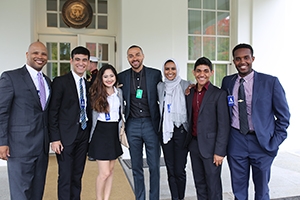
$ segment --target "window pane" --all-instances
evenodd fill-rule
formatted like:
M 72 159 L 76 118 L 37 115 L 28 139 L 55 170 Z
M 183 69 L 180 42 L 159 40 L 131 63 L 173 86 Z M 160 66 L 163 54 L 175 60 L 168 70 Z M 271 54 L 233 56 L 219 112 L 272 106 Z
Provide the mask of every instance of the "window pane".
M 204 30 L 203 34 L 210 35 L 215 35 L 216 33 L 215 28 L 216 20 L 215 16 L 215 12 L 208 11 L 204 11 L 203 14 L 203 32 Z
M 107 16 L 98 16 L 98 29 L 107 29 L 108 25 L 106 24 L 108 23 L 107 20 Z
M 200 57 L 202 53 L 201 50 L 201 37 L 197 36 L 189 36 L 188 39 L 189 44 L 188 47 L 189 47 L 188 54 L 188 59 L 191 60 L 195 60 Z
M 57 71 L 57 63 L 49 62 L 47 64 L 47 72 L 48 78 L 49 76 L 51 80 L 52 79 L 57 76 L 58 76 Z
M 47 0 L 47 11 L 57 11 L 57 0 Z
M 216 5 L 215 7 L 215 0 L 203 0 L 203 9 L 215 9 Z
M 93 56 L 97 56 L 96 51 L 97 50 L 96 47 L 96 43 L 86 43 L 86 48 L 90 51 L 90 55 Z
M 60 4 L 59 2 L 60 6 L 59 4 L 60 10 L 58 11 L 62 11 L 62 8 L 64 4 L 67 0 L 60 0 Z
M 95 19 L 95 15 L 93 15 L 92 20 L 89 26 L 85 28 L 90 29 L 95 29 L 96 27 L 95 23 L 96 25 Z
M 188 33 L 191 34 L 200 34 L 201 32 L 201 11 L 196 11 L 190 10 L 188 13 L 189 22 L 188 23 Z
M 60 66 L 60 75 L 64 75 L 70 72 L 70 63 L 61 63 Z
M 98 0 L 98 13 L 106 14 L 108 13 L 107 9 L 108 11 L 107 6 L 107 0 Z
M 218 35 L 224 35 L 229 36 L 230 24 L 230 20 L 229 13 L 225 13 L 219 12 L 217 13 L 218 17 L 218 21 L 217 28 Z
M 109 50 L 108 48 L 108 44 L 98 44 L 99 50 L 99 60 L 102 61 L 108 61 L 108 54 Z
M 70 60 L 70 43 L 60 43 L 60 60 Z
M 218 51 L 217 56 L 217 60 L 222 61 L 229 61 L 229 38 L 218 38 L 218 45 L 217 47 Z
M 203 56 L 204 56 L 210 59 L 211 60 L 215 60 L 216 58 L 215 59 L 216 43 L 216 38 L 214 37 L 203 37 Z
M 47 48 L 48 52 L 48 60 L 57 60 L 57 43 L 46 43 Z
M 216 64 L 215 67 L 215 81 L 214 83 L 215 85 L 220 87 L 221 86 L 223 77 L 227 75 L 227 65 L 225 64 Z
M 189 0 L 188 3 L 188 8 L 201 8 L 201 1 L 199 0 Z
M 187 70 L 187 80 L 192 82 L 195 83 L 195 81 L 196 83 L 195 78 L 192 72 L 193 72 L 194 64 L 188 63 Z
M 103 65 L 108 64 L 108 62 L 99 62 L 98 65 L 98 69 L 100 69 Z
M 94 14 L 96 12 L 95 1 L 96 0 L 87 0 L 87 1 L 91 6 Z
M 68 28 L 70 26 L 67 26 L 63 20 L 62 14 L 58 15 L 60 16 L 60 27 L 64 28 Z
M 228 10 L 229 12 L 229 7 L 230 3 L 229 5 L 229 0 L 218 0 L 218 9 L 221 10 Z
M 47 13 L 47 27 L 57 27 L 57 14 Z

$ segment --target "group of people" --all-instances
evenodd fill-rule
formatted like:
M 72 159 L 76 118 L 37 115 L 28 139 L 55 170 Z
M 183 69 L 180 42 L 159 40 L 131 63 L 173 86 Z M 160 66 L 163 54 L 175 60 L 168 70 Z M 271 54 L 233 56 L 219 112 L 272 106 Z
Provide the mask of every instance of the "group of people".
M 181 200 L 185 199 L 187 155 L 189 151 L 197 199 L 217 200 L 222 198 L 221 166 L 226 155 L 230 169 L 232 189 L 236 199 L 247 199 L 249 178 L 251 166 L 255 188 L 255 199 L 270 200 L 268 184 L 270 179 L 270 168 L 280 145 L 287 136 L 290 114 L 284 90 L 277 77 L 253 71 L 252 66 L 254 59 L 252 46 L 245 44 L 238 44 L 232 51 L 233 60 L 238 73 L 224 77 L 221 89 L 209 82 L 214 73 L 213 66 L 209 58 L 201 57 L 195 62 L 193 72 L 196 85 L 180 78 L 180 68 L 174 59 L 168 59 L 163 63 L 162 71 L 143 65 L 144 55 L 142 48 L 136 45 L 130 46 L 127 51 L 127 58 L 131 68 L 118 73 L 112 65 L 104 65 L 92 75 L 92 83 L 84 78 L 85 71 L 89 69 L 91 57 L 89 50 L 81 46 L 74 48 L 71 53 L 70 61 L 72 68 L 70 73 L 54 78 L 53 82 L 41 71 L 47 62 L 47 48 L 40 42 L 33 42 L 26 53 L 27 63 L 21 68 L 3 72 L 0 79 L 0 158 L 7 161 L 11 200 L 41 200 L 43 196 L 49 151 L 49 143 L 56 154 L 58 165 L 58 199 L 75 200 L 80 198 L 82 177 L 87 155 L 97 162 L 99 171 L 96 181 L 96 200 L 109 199 L 113 178 L 113 171 L 116 159 L 123 154 L 119 138 L 119 130 L 123 119 L 128 140 L 133 174 L 135 200 L 146 200 L 143 165 L 143 152 L 144 146 L 149 170 L 149 200 L 158 200 L 160 188 L 160 160 L 162 148 L 167 171 L 169 188 L 172 200 Z

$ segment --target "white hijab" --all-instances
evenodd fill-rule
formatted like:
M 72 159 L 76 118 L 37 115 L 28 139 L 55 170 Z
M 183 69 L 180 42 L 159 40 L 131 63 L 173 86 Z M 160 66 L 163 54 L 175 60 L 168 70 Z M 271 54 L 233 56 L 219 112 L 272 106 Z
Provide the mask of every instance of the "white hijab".
M 174 125 L 179 128 L 179 127 L 187 121 L 186 105 L 185 98 L 183 91 L 180 84 L 181 80 L 181 78 L 179 75 L 180 69 L 174 59 L 168 59 L 164 64 L 162 68 L 162 69 L 164 76 L 165 87 L 164 90 L 165 95 L 164 100 L 163 126 L 162 130 L 163 136 L 163 143 L 166 144 L 173 137 L 173 133 Z M 172 80 L 171 81 L 166 78 L 164 72 L 164 68 L 167 61 L 173 61 L 176 67 L 176 77 Z

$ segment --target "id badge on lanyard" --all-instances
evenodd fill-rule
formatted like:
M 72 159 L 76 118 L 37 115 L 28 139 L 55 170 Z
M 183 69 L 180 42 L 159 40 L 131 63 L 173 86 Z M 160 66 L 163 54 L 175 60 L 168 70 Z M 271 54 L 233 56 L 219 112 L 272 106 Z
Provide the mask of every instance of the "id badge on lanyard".
M 142 98 L 143 90 L 141 89 L 137 89 L 136 92 L 136 97 L 137 99 L 141 99 Z
M 110 113 L 105 113 L 105 117 L 106 121 L 108 121 L 112 118 L 110 118 Z
M 234 107 L 234 96 L 233 95 L 229 95 L 228 97 L 227 95 L 228 106 L 232 107 L 233 105 Z
M 85 107 L 85 101 L 82 97 L 82 99 L 80 99 L 80 105 L 81 109 L 84 109 Z

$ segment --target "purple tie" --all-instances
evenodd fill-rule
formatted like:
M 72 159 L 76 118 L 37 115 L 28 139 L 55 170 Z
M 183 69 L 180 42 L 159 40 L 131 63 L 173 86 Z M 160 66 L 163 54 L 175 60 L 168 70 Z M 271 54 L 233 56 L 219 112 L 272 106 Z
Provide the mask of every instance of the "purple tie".
M 46 94 L 44 82 L 42 73 L 40 71 L 38 74 L 39 91 L 39 95 L 42 108 L 44 110 L 46 103 Z

